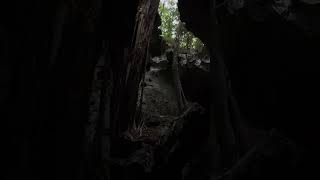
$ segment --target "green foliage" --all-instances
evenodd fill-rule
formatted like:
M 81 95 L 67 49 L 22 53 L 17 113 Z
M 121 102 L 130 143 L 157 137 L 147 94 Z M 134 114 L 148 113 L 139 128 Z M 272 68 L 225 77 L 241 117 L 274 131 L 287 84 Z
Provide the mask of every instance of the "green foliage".
M 162 32 L 162 37 L 166 42 L 169 46 L 173 47 L 175 46 L 179 48 L 180 49 L 186 49 L 200 52 L 204 49 L 204 45 L 201 41 L 185 28 L 185 24 L 184 23 L 180 21 L 180 16 L 177 5 L 177 0 L 161 0 L 160 3 L 159 8 L 159 12 L 161 19 L 161 24 L 160 28 Z
M 175 1 L 173 0 L 169 0 L 167 1 L 161 1 L 160 5 L 159 6 L 159 12 L 161 19 L 161 26 L 158 28 L 160 28 L 162 32 L 162 36 L 165 41 L 169 43 L 173 43 L 174 38 L 176 34 L 177 28 L 177 23 L 179 20 L 177 6 L 176 8 Z

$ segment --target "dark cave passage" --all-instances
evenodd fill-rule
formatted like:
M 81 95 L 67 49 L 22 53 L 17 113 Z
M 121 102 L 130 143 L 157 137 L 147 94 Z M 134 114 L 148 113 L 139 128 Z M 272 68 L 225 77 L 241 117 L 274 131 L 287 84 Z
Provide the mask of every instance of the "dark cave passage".
M 33 1 L 12 0 L 1 3 L 0 10 L 0 117 L 3 123 L 3 136 L 1 162 L 5 168 L 1 180 L 64 180 L 124 180 L 135 179 L 210 180 L 319 179 L 318 167 L 320 149 L 317 141 L 318 133 L 319 72 L 318 68 L 320 31 L 320 2 L 308 0 L 282 0 L 278 1 L 248 0 L 232 0 L 228 1 L 212 0 L 135 0 L 125 1 L 81 0 Z
M 137 112 L 138 116 L 134 120 L 133 125 L 126 130 L 122 141 L 126 141 L 126 145 L 117 148 L 117 153 L 112 155 L 118 163 L 111 167 L 111 177 L 123 179 L 186 179 L 188 175 L 185 170 L 189 166 L 198 166 L 205 163 L 204 157 L 205 145 L 208 137 L 209 131 L 208 127 L 209 123 L 210 93 L 209 81 L 210 71 L 210 61 L 204 45 L 189 32 L 185 28 L 183 24 L 179 19 L 177 1 L 160 1 L 159 12 L 156 17 L 149 48 L 145 70 L 140 83 L 137 101 Z M 193 169 L 189 171 L 195 175 L 209 170 L 202 165 L 203 169 L 195 173 Z M 118 153 L 119 149 L 127 149 L 121 155 Z M 120 178 L 119 174 L 123 174 Z

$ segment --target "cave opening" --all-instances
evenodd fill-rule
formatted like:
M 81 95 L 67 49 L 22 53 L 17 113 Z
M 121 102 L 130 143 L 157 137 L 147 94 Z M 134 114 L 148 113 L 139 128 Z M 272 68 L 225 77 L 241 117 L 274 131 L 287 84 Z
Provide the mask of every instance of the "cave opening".
M 210 59 L 207 49 L 200 39 L 194 36 L 191 32 L 187 30 L 185 24 L 181 21 L 178 6 L 178 0 L 161 0 L 159 4 L 158 12 L 156 16 L 149 47 L 145 73 L 141 81 L 138 102 L 138 108 L 144 116 L 177 116 L 187 109 L 189 103 L 196 102 L 209 109 L 209 87 Z
M 171 178 L 185 178 L 189 176 L 194 178 L 201 173 L 209 174 L 208 169 L 203 167 L 199 169 L 208 160 L 205 159 L 206 153 L 203 147 L 207 140 L 209 132 L 208 126 L 209 122 L 210 94 L 210 56 L 207 48 L 202 41 L 187 29 L 185 23 L 180 20 L 180 16 L 177 0 L 160 0 L 155 17 L 147 52 L 144 57 L 146 62 L 142 63 L 142 76 L 139 85 L 135 118 L 124 134 L 125 139 L 136 146 L 132 150 L 132 154 L 128 157 L 136 159 L 125 169 L 117 169 L 115 175 L 126 174 L 123 178 L 128 177 L 156 179 Z M 137 32 L 146 20 L 137 21 L 144 16 L 139 16 L 139 13 L 144 12 L 146 6 L 141 5 L 136 17 L 136 22 Z M 138 37 L 145 37 L 141 35 L 134 38 L 134 41 L 139 42 Z M 181 171 L 185 171 L 184 175 Z

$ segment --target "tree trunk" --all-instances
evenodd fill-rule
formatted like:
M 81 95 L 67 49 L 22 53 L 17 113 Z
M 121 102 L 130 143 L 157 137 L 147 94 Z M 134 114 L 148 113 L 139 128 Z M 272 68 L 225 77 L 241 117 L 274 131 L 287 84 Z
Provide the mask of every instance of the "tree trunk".
M 123 103 L 124 112 L 127 112 L 121 121 L 125 121 L 121 125 L 120 129 L 123 131 L 134 124 L 134 122 L 140 120 L 136 120 L 137 103 L 139 91 L 139 87 L 142 77 L 145 72 L 145 67 L 144 65 L 147 60 L 148 45 L 151 39 L 155 19 L 159 4 L 159 0 L 142 0 L 139 5 L 138 11 L 136 17 L 136 21 L 134 33 L 132 40 L 132 47 L 128 57 L 127 70 L 125 73 L 125 93 L 124 95 L 126 100 Z
M 172 69 L 172 75 L 174 84 L 176 91 L 177 102 L 179 111 L 179 113 L 181 113 L 186 109 L 187 105 L 187 103 L 182 86 L 180 79 L 179 71 L 179 67 L 178 58 L 177 59 L 178 54 L 177 50 L 174 50 L 173 56 Z
M 176 36 L 175 41 L 173 44 L 173 52 L 172 57 L 170 57 L 172 61 L 171 67 L 173 80 L 176 92 L 177 103 L 179 111 L 179 113 L 183 113 L 187 106 L 187 103 L 182 86 L 180 79 L 179 68 L 178 56 L 180 49 L 180 41 L 182 33 L 182 24 L 183 23 L 179 22 Z

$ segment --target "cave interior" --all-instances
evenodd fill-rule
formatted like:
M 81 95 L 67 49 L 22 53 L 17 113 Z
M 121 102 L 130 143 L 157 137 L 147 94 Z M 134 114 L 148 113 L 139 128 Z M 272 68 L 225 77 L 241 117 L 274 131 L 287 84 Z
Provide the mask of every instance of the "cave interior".
M 319 179 L 320 148 L 317 142 L 318 135 L 320 90 L 317 84 L 319 72 L 317 62 L 320 58 L 320 2 L 315 0 L 178 0 L 177 7 L 187 30 L 191 32 L 205 44 L 210 63 L 200 59 L 202 68 L 181 66 L 181 57 L 176 53 L 165 52 L 158 27 L 161 23 L 158 11 L 160 0 L 131 0 L 127 1 L 79 0 L 32 1 L 10 0 L 0 3 L 0 117 L 3 131 L 1 162 L 5 170 L 0 179 L 7 180 L 130 180 L 134 179 L 149 180 L 210 180 Z M 169 63 L 162 64 L 153 60 L 163 55 Z

